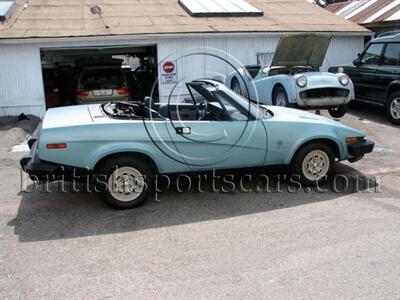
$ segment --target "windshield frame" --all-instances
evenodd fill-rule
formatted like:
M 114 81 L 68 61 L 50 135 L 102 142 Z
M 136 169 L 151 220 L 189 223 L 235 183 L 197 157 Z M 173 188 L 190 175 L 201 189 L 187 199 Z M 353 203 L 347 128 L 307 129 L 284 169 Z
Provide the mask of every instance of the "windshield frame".
M 230 89 L 225 86 L 223 88 L 219 88 L 222 90 L 230 97 L 250 113 L 254 119 L 265 119 L 266 115 L 265 116 L 266 111 L 268 113 L 268 117 L 266 118 L 272 118 L 274 115 L 272 111 L 266 108 L 259 106 L 263 104 L 258 101 L 245 98 L 243 96 L 236 93 Z

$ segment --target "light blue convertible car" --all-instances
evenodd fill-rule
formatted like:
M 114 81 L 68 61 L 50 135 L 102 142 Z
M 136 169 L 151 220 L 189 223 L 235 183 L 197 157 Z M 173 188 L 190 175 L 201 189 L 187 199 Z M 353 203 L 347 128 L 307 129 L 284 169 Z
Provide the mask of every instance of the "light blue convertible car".
M 111 102 L 106 104 L 74 106 L 50 109 L 46 114 L 36 136 L 29 141 L 32 153 L 21 160 L 21 166 L 32 178 L 43 180 L 63 177 L 67 180 L 71 180 L 83 174 L 90 174 L 96 186 L 102 185 L 104 201 L 112 207 L 121 209 L 135 207 L 142 203 L 154 187 L 153 175 L 264 166 L 285 166 L 292 174 L 296 174 L 303 184 L 312 185 L 326 180 L 335 162 L 343 160 L 356 161 L 373 150 L 374 144 L 366 139 L 363 133 L 332 120 L 303 111 L 287 108 L 257 105 L 240 96 L 221 83 L 211 80 L 198 80 L 187 84 L 188 94 L 193 103 L 154 103 L 148 98 L 143 105 L 120 102 Z
M 225 84 L 237 93 L 247 98 L 258 101 L 263 104 L 308 109 L 327 109 L 332 117 L 339 118 L 345 115 L 347 104 L 354 99 L 354 87 L 352 82 L 346 74 L 340 73 L 318 72 L 323 63 L 331 38 L 330 36 L 304 34 L 302 35 L 293 35 L 282 37 L 270 62 L 264 62 L 265 65 L 257 65 L 241 67 L 237 71 L 230 74 L 225 78 Z

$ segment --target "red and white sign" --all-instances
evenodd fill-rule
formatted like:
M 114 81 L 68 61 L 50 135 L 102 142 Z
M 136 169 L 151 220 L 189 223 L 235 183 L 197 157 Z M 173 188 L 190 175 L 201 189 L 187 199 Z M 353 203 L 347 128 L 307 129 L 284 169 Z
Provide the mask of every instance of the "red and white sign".
M 170 61 L 166 61 L 163 65 L 163 69 L 165 73 L 172 73 L 174 71 L 175 67 L 174 63 Z
M 170 84 L 177 83 L 177 67 L 176 61 L 170 61 L 170 60 L 162 63 L 161 74 L 161 83 L 164 84 Z

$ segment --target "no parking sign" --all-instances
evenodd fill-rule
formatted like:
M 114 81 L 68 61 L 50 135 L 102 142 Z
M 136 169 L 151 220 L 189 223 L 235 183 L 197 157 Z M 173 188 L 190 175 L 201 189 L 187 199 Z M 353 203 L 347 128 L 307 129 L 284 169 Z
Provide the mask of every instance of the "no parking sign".
M 169 61 L 165 61 L 162 63 L 161 72 L 161 83 L 164 84 L 172 84 L 177 83 L 177 65 L 176 61 L 168 60 Z

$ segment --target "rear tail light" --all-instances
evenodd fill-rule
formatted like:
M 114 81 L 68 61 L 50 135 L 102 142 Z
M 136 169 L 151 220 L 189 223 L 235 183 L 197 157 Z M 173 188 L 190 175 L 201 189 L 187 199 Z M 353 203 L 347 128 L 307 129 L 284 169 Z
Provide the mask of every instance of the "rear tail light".
M 47 144 L 47 149 L 65 149 L 67 148 L 67 144 L 65 143 L 57 143 L 55 144 Z
M 122 88 L 117 89 L 117 91 L 118 95 L 123 96 L 128 96 L 128 88 L 124 87 Z
M 89 91 L 82 90 L 78 90 L 77 95 L 82 98 L 89 96 Z

